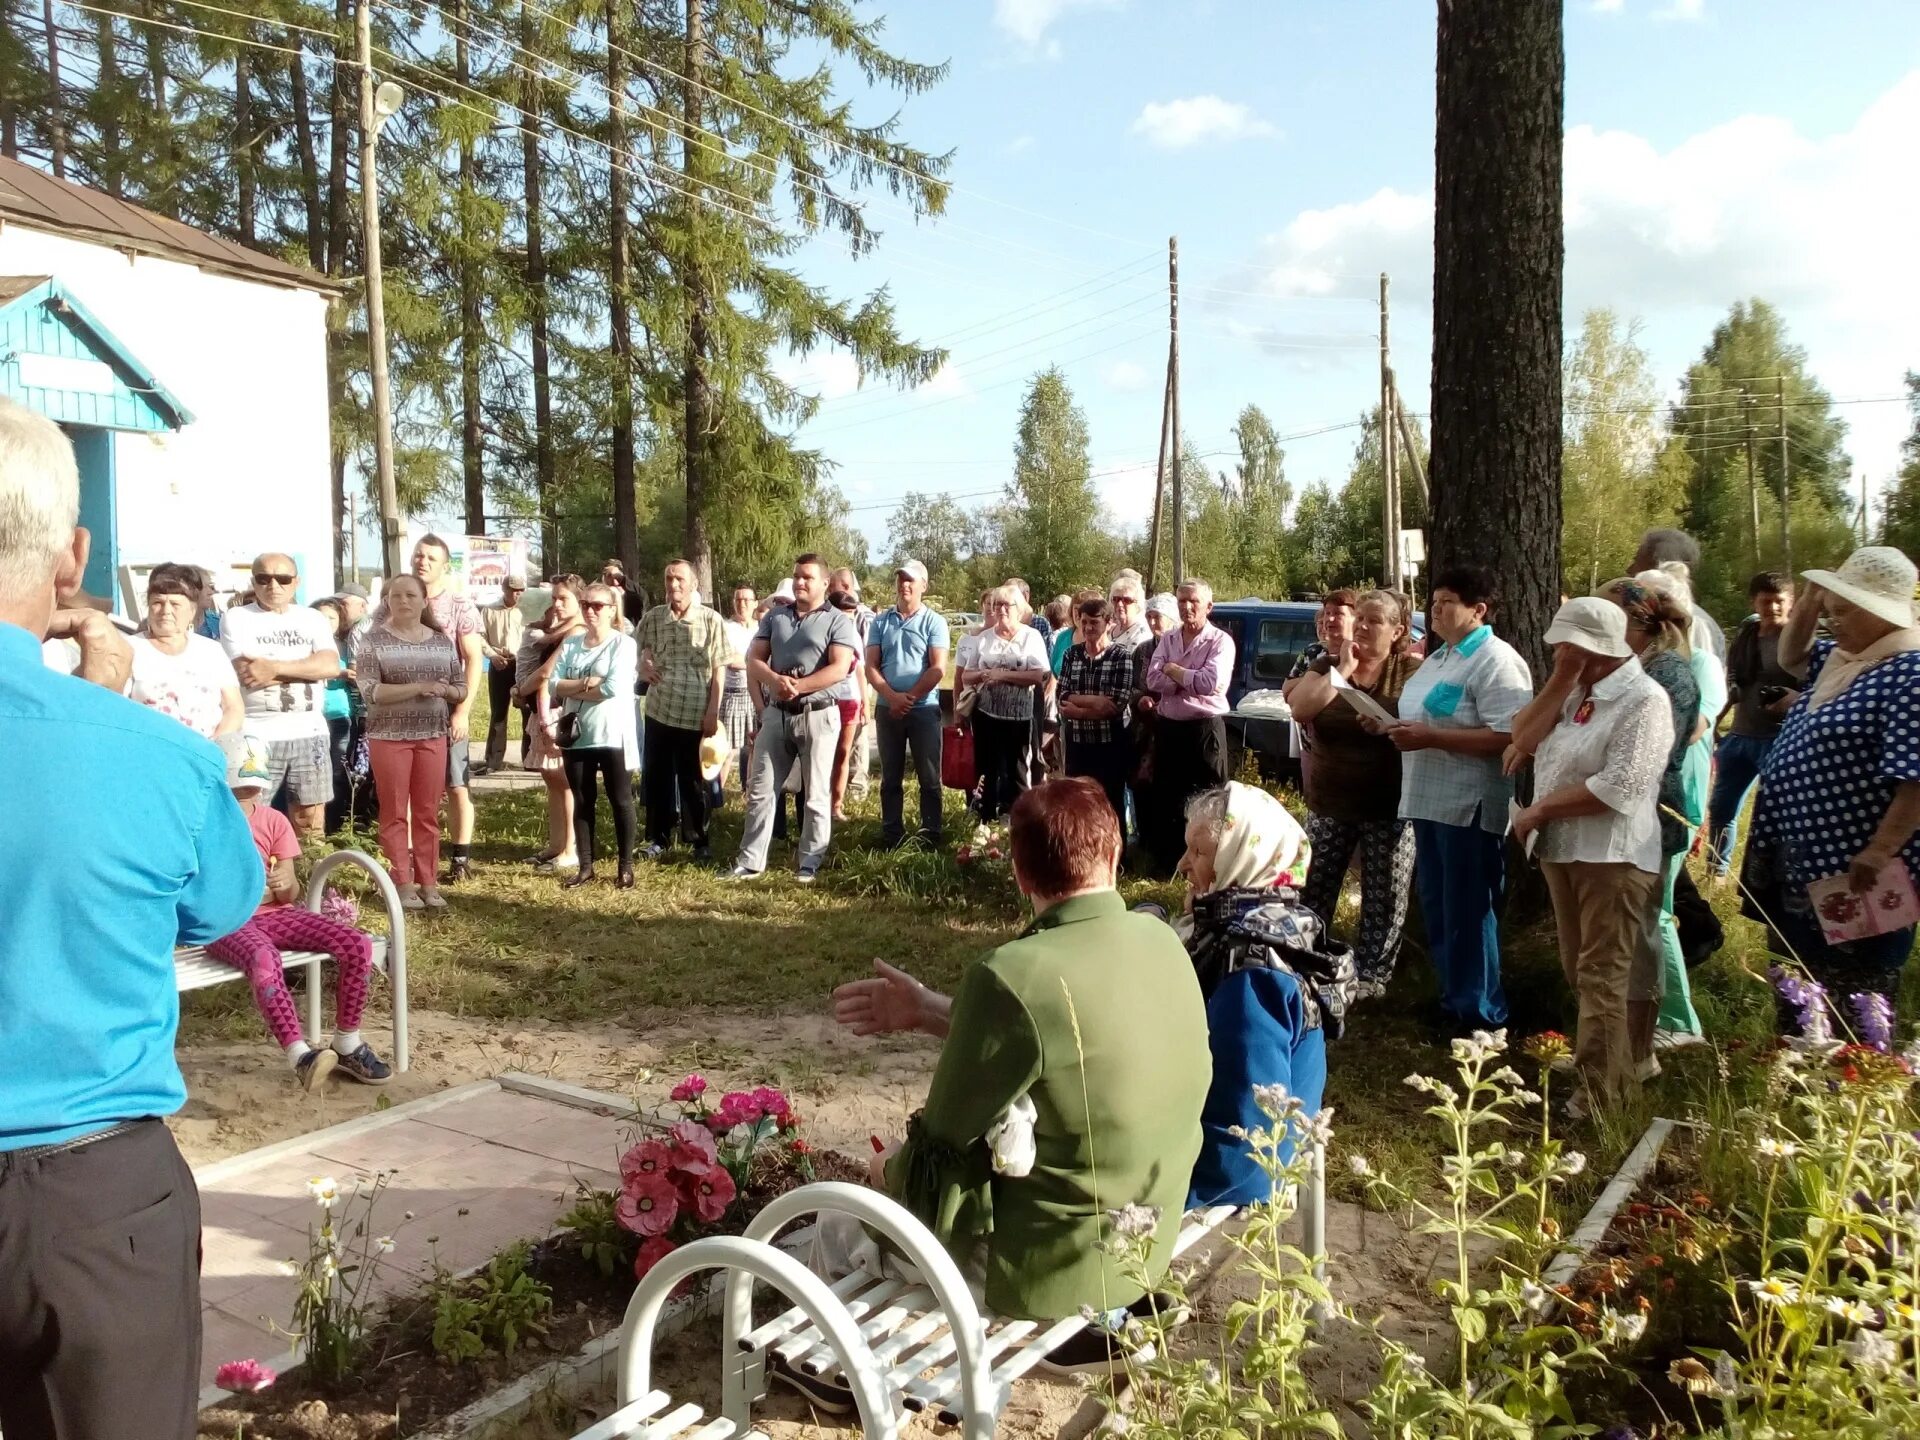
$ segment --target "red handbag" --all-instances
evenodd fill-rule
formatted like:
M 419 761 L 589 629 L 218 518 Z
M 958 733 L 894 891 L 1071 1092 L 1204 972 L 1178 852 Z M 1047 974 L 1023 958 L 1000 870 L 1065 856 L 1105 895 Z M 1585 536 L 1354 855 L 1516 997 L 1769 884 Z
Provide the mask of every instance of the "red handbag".
M 941 765 L 942 783 L 944 787 L 970 793 L 975 785 L 973 736 L 969 730 L 958 725 L 943 726 Z

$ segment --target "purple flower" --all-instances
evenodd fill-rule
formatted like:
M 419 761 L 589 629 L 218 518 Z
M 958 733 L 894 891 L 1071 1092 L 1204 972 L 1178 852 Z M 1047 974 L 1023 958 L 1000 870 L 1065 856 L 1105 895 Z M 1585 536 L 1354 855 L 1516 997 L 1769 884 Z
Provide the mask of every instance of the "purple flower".
M 1856 1018 L 1862 1042 L 1884 1053 L 1890 1049 L 1892 1034 L 1892 1006 L 1885 996 L 1876 992 L 1852 994 L 1850 1002 Z
M 1611 1427 L 1602 1433 L 1601 1440 L 1642 1440 L 1641 1433 L 1633 1426 L 1622 1423 Z
M 1826 991 L 1821 985 L 1777 965 L 1770 968 L 1769 975 L 1778 993 L 1795 1010 L 1797 1029 L 1807 1040 L 1824 1041 L 1831 1038 Z

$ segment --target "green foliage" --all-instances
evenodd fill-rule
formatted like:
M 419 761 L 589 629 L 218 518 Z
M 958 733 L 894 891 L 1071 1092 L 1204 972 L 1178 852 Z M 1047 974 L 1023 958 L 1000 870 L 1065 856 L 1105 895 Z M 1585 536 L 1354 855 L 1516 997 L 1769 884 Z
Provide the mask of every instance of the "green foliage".
M 1016 441 L 1014 475 L 1009 485 L 1000 556 L 1004 570 L 1027 580 L 1035 597 L 1047 597 L 1089 583 L 1103 583 L 1117 567 L 1117 543 L 1101 524 L 1099 503 L 1091 482 L 1087 425 L 1062 372 L 1056 366 L 1034 376 L 1022 405 Z
M 474 1361 L 495 1350 L 511 1355 L 528 1334 L 543 1334 L 552 1303 L 550 1288 L 527 1272 L 531 1248 L 522 1241 L 497 1254 L 479 1273 L 457 1280 L 438 1266 L 428 1294 L 434 1315 L 430 1338 L 432 1349 L 444 1362 L 456 1364 Z
M 1920 373 L 1910 372 L 1905 377 L 1913 429 L 1902 443 L 1902 463 L 1896 479 L 1884 499 L 1879 534 L 1879 543 L 1898 547 L 1911 557 L 1920 555 Z
M 320 1213 L 318 1228 L 310 1227 L 306 1259 L 287 1262 L 298 1281 L 289 1335 L 299 1340 L 310 1376 L 323 1384 L 339 1384 L 354 1374 L 364 1357 L 370 1328 L 369 1313 L 374 1297 L 373 1283 L 380 1256 L 394 1249 L 391 1237 L 374 1235 L 370 1226 L 375 1204 L 390 1180 L 391 1172 L 379 1171 L 371 1180 L 359 1179 L 344 1193 L 332 1177 L 317 1177 L 307 1187 Z
M 583 1185 L 579 1190 L 577 1204 L 559 1220 L 560 1227 L 571 1232 L 581 1258 L 607 1279 L 630 1267 L 638 1247 L 638 1237 L 617 1222 L 614 1212 L 614 1194 Z

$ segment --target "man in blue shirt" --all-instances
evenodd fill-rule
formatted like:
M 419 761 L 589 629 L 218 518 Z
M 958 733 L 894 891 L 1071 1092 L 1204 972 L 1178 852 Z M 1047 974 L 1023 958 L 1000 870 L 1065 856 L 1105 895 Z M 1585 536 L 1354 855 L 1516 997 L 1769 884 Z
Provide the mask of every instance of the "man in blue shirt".
M 895 572 L 897 605 L 873 619 L 864 656 L 867 677 L 875 692 L 875 717 L 881 755 L 882 842 L 890 848 L 904 843 L 903 784 L 907 749 L 911 747 L 920 789 L 920 839 L 937 846 L 942 837 L 941 718 L 937 696 L 951 640 L 945 618 L 922 603 L 928 573 L 920 561 L 908 559 Z
M 52 422 L 0 398 L 0 727 L 7 753 L 0 775 L 0 1019 L 0 1428 L 9 1440 L 188 1440 L 195 1434 L 200 1342 L 198 1197 L 192 1176 L 162 1120 L 186 1098 L 173 1050 L 178 1014 L 172 955 L 176 942 L 205 943 L 238 929 L 261 900 L 265 875 L 245 819 L 227 788 L 221 752 L 179 722 L 42 664 L 41 640 L 71 633 L 77 621 L 55 605 L 83 574 L 90 538 L 77 524 L 78 482 L 71 445 Z

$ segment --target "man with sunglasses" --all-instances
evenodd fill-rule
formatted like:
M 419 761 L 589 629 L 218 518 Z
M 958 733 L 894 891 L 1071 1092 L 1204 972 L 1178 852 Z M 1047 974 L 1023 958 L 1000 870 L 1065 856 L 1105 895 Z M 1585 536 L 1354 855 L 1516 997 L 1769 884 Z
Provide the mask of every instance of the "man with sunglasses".
M 291 556 L 272 552 L 258 556 L 252 567 L 253 601 L 230 609 L 222 616 L 221 640 L 244 690 L 246 729 L 267 744 L 269 763 L 268 804 L 285 791 L 290 818 L 300 836 L 317 835 L 323 832 L 326 807 L 333 795 L 332 767 L 324 702 L 325 683 L 341 672 L 341 661 L 332 627 L 324 613 L 295 604 L 300 572 Z

